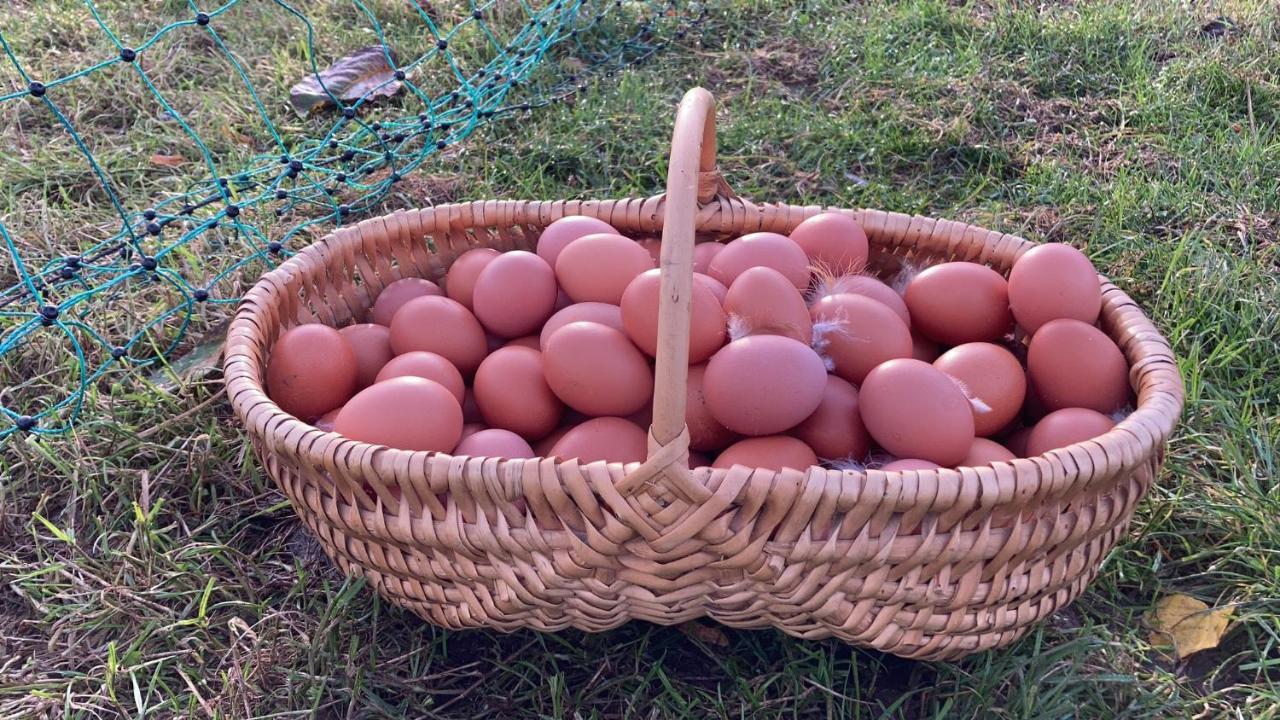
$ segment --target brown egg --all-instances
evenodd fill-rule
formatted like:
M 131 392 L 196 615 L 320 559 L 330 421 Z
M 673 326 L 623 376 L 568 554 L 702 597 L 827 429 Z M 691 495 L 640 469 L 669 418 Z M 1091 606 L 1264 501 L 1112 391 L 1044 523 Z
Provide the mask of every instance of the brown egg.
M 1026 449 L 1030 434 L 1033 429 L 1032 427 L 1021 427 L 1007 434 L 1003 439 L 1002 443 L 1016 458 L 1027 457 Z
M 324 324 L 302 324 L 286 331 L 272 347 L 266 370 L 266 390 L 271 399 L 284 411 L 302 420 L 309 421 L 345 404 L 355 391 L 358 374 L 357 359 L 346 339 L 336 330 Z
M 528 335 L 510 340 L 503 345 L 503 347 L 520 346 L 527 347 L 536 350 L 541 350 L 540 335 Z
M 1055 449 L 1059 449 L 1100 436 L 1114 428 L 1115 424 L 1109 417 L 1093 410 L 1082 408 L 1067 408 L 1054 411 L 1047 415 L 1037 423 L 1028 436 L 1025 451 L 1025 457 L 1035 457 Z
M 505 458 L 510 459 L 535 457 L 533 450 L 525 439 L 510 431 L 501 429 L 483 429 L 469 435 L 460 441 L 452 454 L 460 456 Z
M 1073 247 L 1063 244 L 1046 244 L 1035 247 L 1019 257 L 1009 275 L 1008 288 L 1010 305 L 1017 322 L 1029 334 L 1033 334 L 1044 324 L 1053 319 L 1068 318 L 1091 324 L 1097 320 L 1101 306 L 1101 289 L 1096 269 L 1085 255 Z
M 861 458 L 867 455 L 870 448 L 870 439 L 863 424 L 859 411 L 857 390 L 845 380 L 829 374 L 822 399 L 816 411 L 791 431 L 795 436 L 806 443 L 819 457 L 831 459 L 846 458 Z
M 822 360 L 808 345 L 786 337 L 774 335 L 756 335 L 731 342 L 714 355 L 708 363 L 703 380 L 705 399 L 713 417 L 730 430 L 747 435 L 769 435 L 783 432 L 808 418 L 821 403 L 826 385 L 826 371 Z
M 356 359 L 357 367 L 357 389 L 362 389 L 373 383 L 379 371 L 393 356 L 390 346 L 389 331 L 386 326 L 372 323 L 364 323 L 341 328 L 339 332 L 347 341 Z
M 540 349 L 545 351 L 548 340 L 555 331 L 572 322 L 593 322 L 611 327 L 621 332 L 625 332 L 621 309 L 618 305 L 594 302 L 572 304 L 557 312 L 545 323 L 540 334 Z
M 748 438 L 731 445 L 718 456 L 712 467 L 728 469 L 736 465 L 745 467 L 779 471 L 788 468 L 801 471 L 818 464 L 818 459 L 813 450 L 800 440 L 788 436 L 774 435 L 770 436 Z
M 1007 282 L 1000 274 L 983 265 L 967 262 L 948 262 L 930 267 L 916 275 L 908 285 L 904 296 L 914 327 L 926 336 L 945 345 L 957 345 L 969 342 L 997 341 L 1012 330 L 1013 320 L 1009 307 Z
M 482 422 L 467 422 L 463 427 L 460 437 L 459 444 L 467 438 L 476 433 L 488 428 Z
M 966 457 L 960 462 L 959 466 L 973 467 L 986 465 L 996 462 L 1005 462 L 1013 460 L 1016 456 L 1001 444 L 986 438 L 978 437 L 973 442 Z
M 911 357 L 918 360 L 932 363 L 941 355 L 941 348 L 937 343 L 922 336 L 914 330 L 914 328 L 911 332 L 912 338 L 912 352 Z
M 660 238 L 652 237 L 645 237 L 638 240 L 639 244 L 649 253 L 655 265 L 660 264 L 661 246 Z
M 750 268 L 760 266 L 769 267 L 781 273 L 798 289 L 802 290 L 808 287 L 810 276 L 808 259 L 803 249 L 786 236 L 769 232 L 758 232 L 745 235 L 727 244 L 723 250 L 717 253 L 708 266 L 708 275 L 727 286 L 731 286 L 738 276 Z
M 465 376 L 471 374 L 485 357 L 487 350 L 487 341 L 483 328 L 470 311 L 456 301 L 443 297 L 421 297 L 406 303 L 393 319 L 390 330 L 391 348 L 398 355 L 417 350 L 433 352 L 446 358 Z
M 860 224 L 849 215 L 833 212 L 825 212 L 804 220 L 790 233 L 790 238 L 805 251 L 811 265 L 833 273 L 843 273 L 858 272 L 866 266 L 868 255 L 868 238 Z
M 938 358 L 932 365 L 960 383 L 961 388 L 971 400 L 978 400 L 973 405 L 975 433 L 980 436 L 990 436 L 1004 429 L 1020 413 L 1026 394 L 1026 375 L 1016 357 L 1003 347 L 989 343 L 976 342 L 963 344 L 951 349 Z
M 906 325 L 910 326 L 911 320 L 906 303 L 898 292 L 877 278 L 865 275 L 843 275 L 835 277 L 820 279 L 815 294 L 815 301 L 823 297 L 844 293 L 862 295 L 885 305 L 895 312 Z
M 506 347 L 494 352 L 482 362 L 476 373 L 473 389 L 477 404 L 485 421 L 489 426 L 512 431 L 529 440 L 537 440 L 552 432 L 560 422 L 564 406 L 552 392 L 543 375 L 543 355 L 539 351 L 524 347 Z
M 500 255 L 483 268 L 476 279 L 473 294 L 474 311 L 478 320 L 491 332 L 505 338 L 514 338 L 537 331 L 553 313 L 558 291 L 554 271 L 544 260 L 535 254 L 522 251 L 511 251 Z
M 1055 410 L 1072 407 L 1090 408 L 1108 414 L 1129 402 L 1128 366 L 1121 351 L 1107 335 L 1093 326 L 1071 319 L 1058 319 L 1045 323 L 1033 336 L 1028 349 L 1027 370 L 1046 409 Z
M 724 249 L 725 245 L 718 242 L 703 242 L 695 245 L 693 255 L 693 264 L 695 273 L 706 274 L 709 272 L 709 267 L 712 259 Z
M 707 406 L 704 391 L 704 381 L 707 363 L 688 367 L 686 405 L 686 423 L 690 436 L 690 447 L 698 451 L 715 452 L 726 447 L 736 439 L 737 435 L 723 426 L 711 413 Z
M 476 248 L 463 253 L 453 261 L 448 270 L 445 282 L 445 289 L 448 297 L 460 303 L 468 309 L 474 311 L 473 298 L 477 280 L 482 271 L 502 253 L 492 248 Z
M 576 302 L 600 302 L 618 305 L 627 286 L 635 277 L 654 267 L 654 261 L 643 247 L 633 241 L 618 235 L 600 234 L 585 236 L 573 242 L 561 252 L 555 266 L 555 275 L 564 291 Z
M 418 297 L 435 296 L 440 296 L 444 294 L 437 285 L 431 281 L 419 278 L 404 278 L 388 284 L 378 296 L 371 310 L 370 317 L 374 323 L 389 327 L 396 312 L 407 302 Z
M 879 365 L 867 375 L 859 391 L 860 412 L 867 431 L 880 446 L 897 457 L 925 459 L 946 466 L 954 466 L 966 456 L 975 436 L 973 414 L 968 400 L 950 377 L 927 363 L 912 359 L 894 359 Z
M 564 326 L 551 335 L 543 355 L 543 370 L 548 384 L 557 397 L 572 408 L 592 416 L 626 416 L 643 408 L 653 395 L 653 374 L 644 355 L 619 331 L 597 323 L 575 322 Z
M 551 455 L 565 461 L 575 459 L 582 464 L 600 461 L 626 463 L 644 461 L 647 451 L 647 432 L 633 423 L 619 417 L 597 417 L 569 429 L 550 450 Z
M 464 380 L 457 368 L 445 358 L 435 353 L 424 351 L 412 351 L 392 358 L 376 375 L 375 382 L 381 382 L 392 378 L 408 376 L 419 377 L 437 382 L 450 391 L 460 404 L 465 403 L 466 397 Z
M 596 218 L 584 216 L 566 216 L 548 225 L 543 231 L 538 240 L 536 250 L 538 255 L 554 268 L 560 253 L 568 244 L 584 236 L 595 234 L 620 234 L 610 224 Z
M 335 423 L 335 431 L 350 439 L 399 449 L 450 452 L 458 444 L 463 424 L 462 411 L 454 395 L 439 383 L 416 377 L 399 377 L 374 384 L 358 393 L 344 406 Z
M 898 471 L 923 470 L 940 469 L 938 464 L 922 459 L 907 458 L 894 460 L 884 465 L 880 469 L 885 472 Z
M 812 321 L 802 296 L 785 276 L 769 267 L 754 267 L 746 270 L 735 279 L 726 296 L 724 308 L 730 319 L 730 331 L 734 339 L 756 334 L 773 334 L 785 336 L 806 344 L 810 344 L 812 333 Z
M 640 274 L 627 287 L 621 299 L 621 314 L 625 332 L 634 344 L 651 357 L 657 355 L 658 333 L 658 322 L 661 270 L 653 269 Z M 692 286 L 688 363 L 695 364 L 705 361 L 724 344 L 726 333 L 726 318 L 720 302 L 704 284 L 696 282 Z
M 835 374 L 858 385 L 874 367 L 890 359 L 911 357 L 912 351 L 911 333 L 898 316 L 888 307 L 865 296 L 850 294 L 840 294 L 823 298 L 811 307 L 810 312 L 814 325 L 815 347 L 832 360 Z
M 333 432 L 337 415 L 341 412 L 341 408 L 337 408 L 326 413 L 316 420 L 314 425 L 317 429 L 329 432 Z

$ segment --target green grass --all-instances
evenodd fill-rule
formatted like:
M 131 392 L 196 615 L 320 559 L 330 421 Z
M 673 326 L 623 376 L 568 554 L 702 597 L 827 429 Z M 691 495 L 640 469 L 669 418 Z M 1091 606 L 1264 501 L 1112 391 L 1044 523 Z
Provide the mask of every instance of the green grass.
M 1162 476 L 1088 593 L 1011 647 L 947 665 L 911 662 L 829 641 L 797 641 L 770 631 L 725 631 L 729 647 L 713 647 L 680 630 L 635 624 L 601 635 L 440 631 L 390 606 L 331 567 L 253 458 L 214 377 L 168 384 L 115 374 L 90 390 L 87 420 L 64 439 L 14 438 L 0 456 L 0 717 L 210 716 L 451 717 L 1280 718 L 1280 234 L 1280 19 L 1266 2 L 1227 2 L 1210 10 L 1162 0 L 1063 3 L 906 1 L 773 3 L 736 0 L 717 4 L 704 31 L 647 65 L 598 83 L 573 102 L 490 127 L 416 176 L 388 206 L 496 196 L 542 198 L 644 195 L 660 192 L 674 104 L 687 87 L 701 83 L 719 96 L 721 165 L 734 189 L 752 198 L 885 209 L 959 219 L 1037 239 L 1073 241 L 1143 305 L 1173 341 L 1187 385 L 1189 403 Z M 92 239 L 109 218 L 82 163 L 29 107 L 1 124 L 0 216 L 29 247 L 64 252 Z M 181 142 L 123 75 L 77 93 L 73 115 L 91 124 L 97 156 L 133 180 L 126 189 L 138 203 L 166 188 L 144 158 Z M 19 53 L 54 69 L 102 55 L 75 2 L 63 0 L 0 10 L 0 25 Z M 1150 644 L 1143 616 L 1159 598 L 1176 591 L 1235 608 L 1236 618 L 1220 647 L 1179 662 Z M 233 83 L 188 47 L 168 62 L 164 81 L 184 107 L 206 108 L 200 127 L 237 154 L 236 133 L 257 136 Z M 257 3 L 233 35 L 277 109 L 300 67 L 296 46 L 268 3 Z M 309 7 L 331 53 L 368 38 L 350 4 L 334 0 Z M 0 379 L 69 372 L 55 348 L 37 348 Z M 1219 36 L 1199 30 L 1218 13 L 1232 17 L 1236 29 Z M 154 3 L 155 23 L 182 3 Z M 148 300 L 121 309 L 123 325 Z

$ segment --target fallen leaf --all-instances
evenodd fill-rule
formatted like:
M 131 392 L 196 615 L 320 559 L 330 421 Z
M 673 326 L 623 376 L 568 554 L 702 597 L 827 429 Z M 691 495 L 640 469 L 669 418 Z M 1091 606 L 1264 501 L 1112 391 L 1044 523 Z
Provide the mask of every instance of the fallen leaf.
M 1174 594 L 1161 599 L 1157 604 L 1149 622 L 1152 628 L 1151 643 L 1157 646 L 1172 646 L 1179 660 L 1197 652 L 1217 647 L 1230 622 L 1233 611 L 1231 607 L 1212 609 L 1204 602 L 1184 594 Z
M 185 354 L 173 360 L 151 373 L 150 379 L 159 389 L 172 393 L 179 392 L 191 383 L 206 378 L 219 368 L 225 340 L 222 326 L 209 333 L 210 339 L 198 345 Z
M 1219 16 L 1201 26 L 1200 34 L 1207 37 L 1219 38 L 1236 31 L 1238 26 L 1234 20 L 1225 16 Z
M 317 107 L 332 103 L 332 95 L 345 102 L 352 102 L 367 96 L 371 98 L 393 96 L 401 89 L 402 83 L 395 79 L 394 70 L 388 62 L 389 53 L 394 64 L 394 54 L 380 45 L 363 48 L 336 61 L 321 73 L 308 76 L 293 86 L 290 91 L 290 102 L 298 113 L 304 115 Z
M 184 157 L 175 155 L 153 154 L 149 159 L 149 163 L 152 165 L 171 168 L 183 165 L 187 161 Z
M 698 641 L 718 647 L 728 647 L 730 643 L 728 638 L 723 631 L 718 627 L 707 625 L 694 621 L 688 621 L 676 626 L 679 631 Z

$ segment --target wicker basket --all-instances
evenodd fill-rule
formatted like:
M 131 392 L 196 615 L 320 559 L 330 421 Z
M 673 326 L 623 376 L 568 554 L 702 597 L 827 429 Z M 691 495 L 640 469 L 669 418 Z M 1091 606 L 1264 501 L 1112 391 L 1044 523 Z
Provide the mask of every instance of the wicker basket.
M 686 469 L 688 435 L 683 424 L 692 245 L 763 230 L 786 233 L 821 207 L 753 203 L 733 197 L 715 168 L 714 102 L 705 90 L 693 89 L 678 108 L 666 196 L 608 201 L 481 201 L 399 212 L 340 229 L 264 276 L 247 295 L 229 331 L 225 367 L 228 395 L 262 462 L 332 559 L 348 573 L 363 575 L 383 596 L 440 627 L 604 631 L 634 618 L 669 625 L 706 615 L 735 628 L 775 627 L 803 639 L 831 637 L 913 658 L 950 659 L 1008 643 L 1081 593 L 1126 528 L 1136 504 L 1155 478 L 1184 396 L 1170 345 L 1131 299 L 1103 278 L 1102 325 L 1130 362 L 1138 409 L 1106 435 L 1041 456 L 983 467 L 901 472 Z M 541 228 L 563 215 L 597 216 L 630 236 L 662 234 L 662 309 L 649 459 L 636 465 L 471 458 L 377 447 L 318 430 L 282 411 L 263 392 L 264 364 L 274 342 L 289 327 L 312 320 L 340 326 L 362 316 L 383 286 L 405 276 L 440 279 L 458 254 L 476 247 L 532 250 Z M 850 212 L 867 230 L 877 268 L 914 258 L 971 260 L 1006 272 L 1030 243 L 1018 237 L 949 221 L 864 210 Z

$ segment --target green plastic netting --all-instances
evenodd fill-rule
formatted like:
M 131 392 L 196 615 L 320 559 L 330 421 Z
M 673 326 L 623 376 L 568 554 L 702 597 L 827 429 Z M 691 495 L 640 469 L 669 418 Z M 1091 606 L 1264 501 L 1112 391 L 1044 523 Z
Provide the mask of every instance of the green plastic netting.
M 389 74 L 367 83 L 361 95 L 344 99 L 325 85 L 330 105 L 300 117 L 276 86 L 266 91 L 244 59 L 228 26 L 246 0 L 232 0 L 202 11 L 194 2 L 176 3 L 182 15 L 130 48 L 92 0 L 84 0 L 83 22 L 96 28 L 117 54 L 60 77 L 39 77 L 0 23 L 0 48 L 11 67 L 8 92 L 0 88 L 0 114 L 22 111 L 49 123 L 49 130 L 72 143 L 94 187 L 80 199 L 111 209 L 110 230 L 71 245 L 33 241 L 7 227 L 0 210 L 0 235 L 11 261 L 0 275 L 0 440 L 18 431 L 49 434 L 65 431 L 85 411 L 86 397 L 113 373 L 165 362 L 190 334 L 217 330 L 210 317 L 227 315 L 212 308 L 233 304 L 257 276 L 334 224 L 349 223 L 372 210 L 416 170 L 484 125 L 552 103 L 586 87 L 589 78 L 643 60 L 700 22 L 699 10 L 670 0 L 556 0 L 535 6 L 526 1 L 455 2 L 446 9 L 421 0 L 407 0 L 392 22 L 371 0 L 350 0 L 355 15 L 364 25 Z M 135 207 L 137 193 L 120 192 L 122 180 L 94 149 L 96 128 L 78 127 L 64 106 L 82 95 L 101 91 L 94 79 L 110 72 L 131 73 L 162 122 L 175 124 L 200 178 L 177 190 L 150 195 L 147 206 Z M 229 159 L 193 114 L 173 101 L 157 75 L 183 60 L 181 40 L 191 34 L 225 62 L 243 103 L 225 112 L 248 114 L 262 131 L 261 148 Z M 317 47 L 319 33 L 303 3 L 257 0 L 252 11 L 276 13 L 293 28 L 296 53 L 307 60 L 293 80 L 321 72 L 342 53 Z M 57 193 L 56 180 L 44 192 Z

